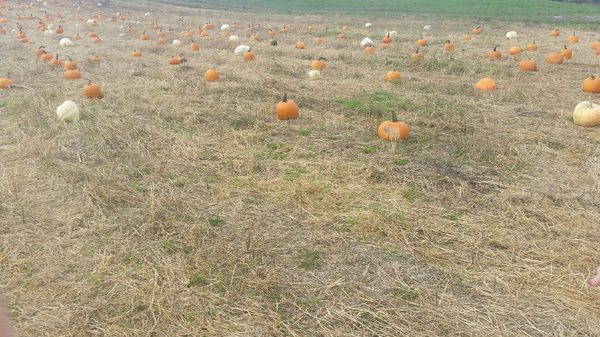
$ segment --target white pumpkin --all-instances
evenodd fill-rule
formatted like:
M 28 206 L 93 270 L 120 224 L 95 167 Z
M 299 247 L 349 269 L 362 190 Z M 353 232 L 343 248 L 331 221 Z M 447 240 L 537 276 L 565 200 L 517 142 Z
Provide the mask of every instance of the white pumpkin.
M 126 38 L 130 36 L 126 33 L 121 33 L 120 32 L 119 37 L 124 38 Z
M 56 109 L 56 113 L 59 120 L 64 121 L 78 121 L 80 118 L 80 112 L 78 106 L 72 101 L 68 100 L 59 105 Z
M 240 36 L 235 35 L 231 35 L 230 37 L 229 35 L 229 40 L 235 43 L 239 43 L 240 38 L 238 37 Z
M 393 38 L 391 39 L 396 39 L 398 35 L 397 31 L 390 31 L 386 32 L 389 33 L 389 37 Z
M 144 16 L 146 17 L 150 17 L 151 15 L 151 13 L 147 12 L 146 12 Z
M 174 40 L 173 40 L 172 44 L 177 47 L 182 45 L 182 42 L 180 40 L 176 39 Z
M 96 24 L 96 21 L 93 19 L 88 19 L 86 22 L 87 24 L 94 25 Z
M 600 105 L 594 104 L 589 101 L 582 101 L 576 105 L 573 114 L 573 122 L 577 125 L 589 127 L 600 125 Z
M 45 36 L 50 36 L 54 34 L 55 33 L 51 30 L 45 30 L 44 33 Z
M 314 69 L 309 71 L 308 75 L 311 80 L 315 80 L 320 78 L 321 76 L 321 74 L 319 70 Z
M 59 42 L 60 46 L 64 48 L 73 46 L 74 45 L 73 41 L 68 38 L 64 37 L 66 38 L 62 38 Z
M 373 25 L 369 22 L 365 24 L 365 28 L 373 27 L 371 26 Z
M 227 31 L 231 28 L 230 27 L 228 24 L 224 24 L 221 26 L 221 30 L 223 31 Z
M 373 40 L 368 37 L 365 37 L 360 43 L 361 48 L 365 48 L 369 46 L 374 46 L 374 44 Z
M 432 26 L 430 25 L 425 25 L 423 28 L 423 30 L 428 31 L 432 29 Z
M 518 36 L 517 32 L 513 31 L 508 31 L 510 32 L 507 32 L 505 36 L 506 36 L 507 39 L 516 39 Z
M 234 55 L 238 56 L 242 56 L 244 52 L 250 50 L 250 47 L 246 45 L 238 45 L 234 50 Z
M 49 30 L 53 30 L 55 29 L 55 25 L 53 24 L 48 24 L 47 29 Z

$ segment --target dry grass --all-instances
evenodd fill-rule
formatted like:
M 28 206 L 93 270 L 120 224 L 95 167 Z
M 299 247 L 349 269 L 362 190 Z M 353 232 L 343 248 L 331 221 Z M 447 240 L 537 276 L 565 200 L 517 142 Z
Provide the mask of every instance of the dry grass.
M 491 63 L 482 57 L 496 42 L 507 55 L 506 26 L 484 25 L 484 34 L 467 43 L 461 38 L 475 23 L 451 21 L 437 23 L 422 65 L 406 59 L 425 21 L 373 22 L 375 26 L 399 30 L 399 41 L 368 58 L 356 45 L 365 34 L 380 40 L 383 28 L 367 32 L 359 24 L 343 18 L 274 16 L 253 17 L 240 13 L 208 12 L 161 7 L 160 23 L 174 25 L 179 14 L 195 27 L 205 21 L 292 27 L 289 35 L 278 34 L 279 47 L 256 43 L 257 61 L 245 64 L 214 31 L 212 40 L 202 39 L 200 52 L 117 37 L 120 23 L 109 23 L 110 12 L 95 29 L 104 42 L 93 46 L 86 36 L 81 45 L 64 52 L 79 60 L 84 77 L 102 84 L 106 93 L 103 100 L 84 100 L 80 89 L 86 80 L 67 81 L 32 55 L 41 43 L 50 51 L 59 50 L 56 37 L 44 37 L 30 20 L 22 22 L 32 42 L 18 45 L 10 33 L 0 37 L 5 62 L 0 65 L 0 74 L 10 73 L 17 87 L 0 92 L 0 288 L 18 334 L 24 336 L 600 336 L 600 293 L 584 284 L 600 257 L 600 129 L 575 127 L 569 119 L 570 110 L 584 97 L 579 86 L 585 75 L 599 68 L 589 44 L 599 36 L 580 31 L 581 43 L 573 46 L 575 59 L 562 66 L 545 65 L 544 56 L 564 45 L 547 37 L 547 27 L 516 27 L 525 37 L 515 43 L 537 40 L 541 50 L 530 55 L 539 61 L 539 73 L 520 74 L 513 58 Z M 390 144 L 377 141 L 374 130 L 392 109 L 412 127 L 410 138 L 392 150 Z M 272 109 L 284 91 L 300 104 L 301 119 L 279 123 Z M 79 124 L 57 122 L 54 108 L 67 98 L 78 102 L 83 114 Z M 306 76 L 309 60 L 321 56 L 330 60 L 321 80 L 311 82 Z M 484 75 L 496 79 L 500 90 L 486 95 L 476 94 L 471 86 Z M 148 9 L 128 7 L 138 36 L 152 21 L 142 15 Z M 214 65 L 224 74 L 218 83 L 206 84 L 201 74 Z M 313 45 L 314 34 L 304 32 L 310 22 L 327 38 L 324 46 Z M 402 71 L 401 83 L 383 83 L 383 76 L 391 67 Z M 179 52 L 189 60 L 183 66 L 168 66 L 168 57 Z M 454 39 L 458 49 L 451 55 L 441 54 L 441 42 Z M 347 41 L 335 40 L 335 34 L 342 25 L 350 25 Z M 100 66 L 85 61 L 94 52 L 104 57 Z M 73 12 L 65 25 L 66 35 L 74 34 Z M 299 38 L 308 45 L 302 52 L 292 47 Z M 129 57 L 132 49 L 142 50 L 142 60 Z

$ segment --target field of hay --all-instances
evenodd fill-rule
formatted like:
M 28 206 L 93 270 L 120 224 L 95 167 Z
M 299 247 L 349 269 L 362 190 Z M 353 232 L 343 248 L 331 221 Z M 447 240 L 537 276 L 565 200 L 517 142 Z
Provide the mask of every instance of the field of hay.
M 19 336 L 600 336 L 600 291 L 585 284 L 600 261 L 600 128 L 575 126 L 571 114 L 576 104 L 591 97 L 581 91 L 582 81 L 592 73 L 599 75 L 600 60 L 590 45 L 600 39 L 598 31 L 575 30 L 571 27 L 498 23 L 468 19 L 368 18 L 373 27 L 365 28 L 366 20 L 355 16 L 266 14 L 207 10 L 114 1 L 100 13 L 89 4 L 76 8 L 48 0 L 46 18 L 37 1 L 31 6 L 0 0 L 0 24 L 7 32 L 0 36 L 0 77 L 10 77 L 13 87 L 0 90 L 0 302 L 6 309 Z M 377 140 L 377 127 L 393 113 L 410 126 L 410 138 L 397 144 Z M 34 55 L 40 44 L 64 61 L 68 56 L 77 61 L 82 79 L 65 80 L 62 68 L 54 68 Z M 299 104 L 300 119 L 277 121 L 274 108 L 284 92 Z M 240 43 L 252 45 L 257 60 L 247 62 L 233 53 L 234 44 L 219 31 L 222 23 L 231 24 L 230 35 L 239 35 Z M 81 110 L 80 122 L 59 122 L 54 110 L 65 100 L 73 100 Z M 545 63 L 546 55 L 566 46 L 573 50 L 573 58 L 558 66 Z M 102 99 L 85 99 L 81 88 L 91 80 L 105 91 Z M 327 58 L 321 78 L 313 81 L 307 75 L 312 59 Z M 473 86 L 482 77 L 493 77 L 499 89 L 479 94 Z M 64 33 L 44 35 L 31 15 L 65 29 Z M 423 63 L 409 59 L 420 36 L 428 39 Z M 508 48 L 536 41 L 539 50 L 509 57 Z M 519 60 L 536 59 L 538 72 L 520 73 Z M 375 41 L 375 54 L 366 55 L 359 43 L 367 35 Z M 219 69 L 222 79 L 208 83 L 203 78 L 208 68 Z M 379 44 L 388 28 L 399 33 L 389 47 Z M 384 74 L 393 68 L 401 72 L 400 82 L 384 82 Z M 73 47 L 59 47 L 59 38 L 81 35 Z M 502 60 L 490 62 L 485 54 L 497 44 Z M 30 42 L 20 43 L 14 35 L 19 23 Z M 168 43 L 158 46 L 155 22 L 160 26 Z M 208 21 L 216 25 L 202 38 L 198 28 Z M 188 62 L 168 65 L 171 55 L 182 55 Z M 268 28 L 276 32 L 277 47 L 269 44 Z M 508 29 L 520 33 L 516 41 L 504 38 Z M 441 50 L 446 39 L 456 44 L 451 52 Z M 562 30 L 559 38 L 547 35 L 553 27 Z M 199 52 L 190 50 L 191 39 L 201 44 Z M 579 43 L 566 42 L 571 33 L 579 35 Z M 148 42 L 138 39 L 144 30 L 152 37 Z M 90 32 L 96 32 L 101 42 L 91 43 Z M 475 26 L 483 27 L 480 35 L 470 34 Z M 304 41 L 306 49 L 295 49 L 296 41 Z M 192 31 L 193 37 L 181 37 L 180 31 Z M 142 58 L 134 58 L 131 51 L 141 50 Z M 181 39 L 182 46 L 172 46 L 172 39 Z M 345 39 L 337 39 L 345 25 Z

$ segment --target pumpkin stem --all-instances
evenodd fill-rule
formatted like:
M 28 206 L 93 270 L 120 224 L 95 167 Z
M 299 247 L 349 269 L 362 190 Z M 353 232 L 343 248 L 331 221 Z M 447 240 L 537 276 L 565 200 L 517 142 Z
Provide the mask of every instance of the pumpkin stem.
M 284 93 L 282 97 L 282 102 L 284 102 L 284 103 L 288 101 L 288 97 L 287 93 Z
M 327 61 L 327 59 L 323 57 L 321 57 L 317 60 L 322 60 Z
M 493 49 L 494 52 L 496 52 L 498 47 L 500 46 L 498 45 L 496 45 Z
M 38 49 L 43 50 L 41 49 L 45 49 L 45 46 L 42 45 L 41 47 L 40 45 Z M 1 25 L 0 27 L 1 29 Z
M 393 111 L 391 111 L 392 118 L 392 122 L 398 122 L 398 119 L 396 113 Z

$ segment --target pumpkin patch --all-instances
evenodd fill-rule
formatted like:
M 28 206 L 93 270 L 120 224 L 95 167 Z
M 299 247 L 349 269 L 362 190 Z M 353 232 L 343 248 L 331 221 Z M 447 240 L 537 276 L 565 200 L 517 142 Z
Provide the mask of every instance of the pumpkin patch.
M 0 0 L 0 267 L 1 301 L 16 331 L 23 336 L 464 336 L 599 336 L 597 264 L 600 175 L 600 34 L 594 26 L 595 5 L 550 0 L 456 1 L 369 0 L 365 1 L 163 0 L 131 1 Z

